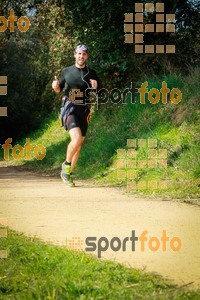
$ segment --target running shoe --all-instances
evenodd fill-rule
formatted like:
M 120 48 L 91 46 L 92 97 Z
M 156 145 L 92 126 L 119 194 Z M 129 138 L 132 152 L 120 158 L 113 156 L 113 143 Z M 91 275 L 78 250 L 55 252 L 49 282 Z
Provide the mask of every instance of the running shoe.
M 74 187 L 75 185 L 73 181 L 73 175 L 71 174 L 70 173 L 71 166 L 70 165 L 66 165 L 65 162 L 62 164 L 62 168 L 61 173 L 60 175 L 63 181 L 64 182 L 65 182 L 68 187 Z

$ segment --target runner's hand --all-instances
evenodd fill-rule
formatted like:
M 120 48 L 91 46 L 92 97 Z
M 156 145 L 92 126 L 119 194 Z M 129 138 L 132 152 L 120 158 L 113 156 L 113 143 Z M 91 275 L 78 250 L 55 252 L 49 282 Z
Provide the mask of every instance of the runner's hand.
M 54 79 L 52 83 L 52 88 L 55 89 L 59 89 L 60 87 L 59 86 L 59 82 L 57 76 L 54 76 Z
M 92 88 L 96 89 L 97 87 L 97 81 L 92 79 L 90 79 L 90 83 L 92 87 Z

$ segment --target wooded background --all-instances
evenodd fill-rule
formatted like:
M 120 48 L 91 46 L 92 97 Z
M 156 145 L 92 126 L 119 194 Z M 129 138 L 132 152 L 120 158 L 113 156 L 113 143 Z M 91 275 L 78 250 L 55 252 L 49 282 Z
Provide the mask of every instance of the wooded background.
M 40 126 L 41 121 L 55 110 L 59 110 L 59 104 L 51 87 L 54 74 L 58 76 L 63 67 L 74 64 L 73 49 L 79 43 L 87 44 L 90 51 L 89 66 L 96 70 L 102 82 L 102 86 L 109 89 L 116 88 L 129 87 L 131 82 L 135 83 L 145 76 L 150 78 L 154 74 L 159 75 L 175 73 L 187 75 L 195 67 L 199 66 L 200 46 L 200 1 L 177 0 L 155 1 L 165 3 L 165 13 L 172 13 L 176 15 L 176 33 L 162 33 L 145 35 L 145 43 L 154 44 L 176 44 L 176 54 L 134 54 L 134 44 L 125 44 L 124 39 L 124 13 L 134 13 L 134 3 L 144 3 L 143 1 L 123 0 L 114 1 L 102 0 L 97 1 L 85 0 L 71 1 L 57 0 L 41 1 L 37 0 L 25 1 L 4 0 L 0 5 L 0 16 L 8 17 L 12 8 L 17 17 L 27 16 L 31 22 L 31 26 L 27 32 L 20 32 L 15 22 L 15 32 L 10 32 L 9 28 L 4 32 L 0 34 L 0 76 L 8 76 L 8 94 L 0 97 L 0 106 L 8 106 L 8 117 L 0 117 L 0 143 L 4 142 L 8 137 L 12 137 L 13 141 L 25 136 L 30 132 Z M 151 23 L 155 17 L 154 13 L 146 15 L 147 22 Z

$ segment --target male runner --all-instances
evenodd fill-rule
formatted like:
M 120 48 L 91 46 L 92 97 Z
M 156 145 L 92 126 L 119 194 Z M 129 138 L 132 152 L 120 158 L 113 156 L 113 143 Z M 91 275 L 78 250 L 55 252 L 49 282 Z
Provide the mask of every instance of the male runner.
M 66 161 L 62 165 L 61 177 L 63 181 L 67 183 L 67 186 L 71 187 L 75 186 L 73 179 L 73 171 L 80 154 L 81 148 L 86 135 L 90 113 L 90 109 L 88 96 L 87 89 L 91 88 L 93 89 L 97 89 L 98 83 L 98 78 L 96 72 L 88 67 L 87 67 L 86 63 L 88 56 L 88 50 L 87 46 L 83 45 L 78 45 L 74 52 L 75 61 L 75 65 L 65 68 L 62 71 L 59 81 L 56 76 L 52 83 L 52 87 L 56 93 L 61 92 L 64 88 L 64 94 L 68 100 L 71 100 L 72 110 L 69 115 L 65 116 L 63 119 L 65 123 L 64 126 L 69 132 L 71 140 L 67 147 L 66 156 Z

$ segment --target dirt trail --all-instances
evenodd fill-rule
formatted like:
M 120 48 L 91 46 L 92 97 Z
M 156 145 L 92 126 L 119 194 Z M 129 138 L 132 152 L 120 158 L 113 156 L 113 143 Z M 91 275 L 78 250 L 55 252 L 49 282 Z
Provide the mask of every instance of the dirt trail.
M 145 243 L 145 251 L 141 252 L 141 243 L 138 239 L 135 244 L 135 251 L 132 250 L 132 244 L 130 238 L 126 244 L 126 251 L 114 251 L 110 248 L 102 253 L 102 257 L 114 260 L 136 268 L 143 268 L 147 271 L 158 273 L 180 285 L 193 282 L 189 287 L 194 288 L 200 287 L 200 207 L 168 201 L 148 200 L 126 195 L 121 190 L 107 187 L 96 187 L 80 181 L 77 188 L 68 189 L 59 178 L 39 176 L 19 170 L 15 167 L 7 167 L 0 163 L 0 217 L 8 218 L 8 227 L 32 236 L 36 235 L 44 241 L 50 241 L 55 244 L 64 245 L 74 237 L 80 237 L 84 242 L 83 248 L 85 249 L 85 237 L 106 237 L 109 241 L 116 236 L 122 240 L 126 237 L 131 237 L 132 230 L 135 230 L 135 234 L 138 238 L 144 230 L 148 231 Z M 170 241 L 174 237 L 180 237 L 183 246 L 178 252 L 174 252 L 169 248 L 171 243 L 167 242 L 167 252 L 162 251 L 161 235 L 165 229 Z M 152 252 L 147 243 L 151 237 L 157 237 L 160 242 L 160 248 L 156 251 Z M 117 247 L 118 244 L 116 240 L 112 247 Z

